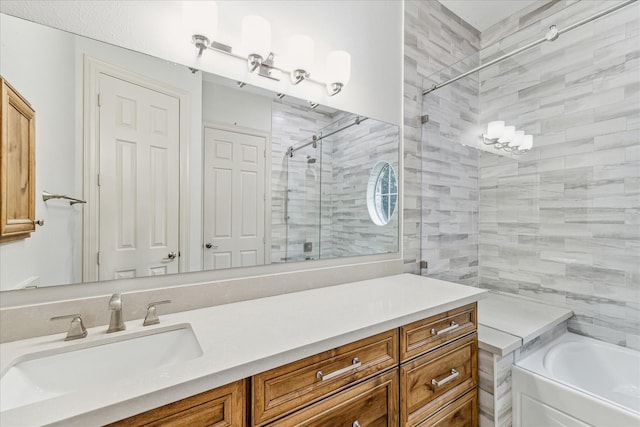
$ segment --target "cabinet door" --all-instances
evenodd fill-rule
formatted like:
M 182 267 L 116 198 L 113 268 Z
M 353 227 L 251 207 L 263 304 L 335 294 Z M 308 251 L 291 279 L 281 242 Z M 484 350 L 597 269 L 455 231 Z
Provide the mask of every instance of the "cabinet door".
M 1 129 L 0 136 L 0 242 L 22 239 L 29 237 L 35 226 L 34 222 L 35 218 L 35 113 L 27 101 L 3 79 L 0 78 L 2 100 L 0 104 Z
M 159 426 L 168 427 L 242 427 L 246 426 L 246 380 L 242 380 L 163 406 L 109 425 L 109 427 Z
M 334 395 L 308 407 L 298 411 L 289 416 L 270 424 L 270 427 L 358 427 L 386 427 L 397 426 L 398 370 L 394 369 Z
M 478 383 L 477 356 L 477 333 L 470 335 L 402 365 L 400 369 L 400 376 L 401 426 L 415 426 L 464 394 L 476 387 Z
M 475 427 L 479 425 L 478 410 L 478 391 L 475 389 L 447 406 L 422 423 L 416 427 Z

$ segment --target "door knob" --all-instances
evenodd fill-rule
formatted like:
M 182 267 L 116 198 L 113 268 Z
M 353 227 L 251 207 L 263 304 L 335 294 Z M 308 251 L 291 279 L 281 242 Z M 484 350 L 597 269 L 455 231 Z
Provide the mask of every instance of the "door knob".
M 168 252 L 170 253 L 168 254 L 166 259 L 170 260 L 174 260 L 177 256 L 177 253 L 173 251 L 170 251 L 172 252 Z
M 216 249 L 219 247 L 217 246 L 216 246 L 211 243 L 206 243 L 205 246 L 205 248 L 210 249 Z

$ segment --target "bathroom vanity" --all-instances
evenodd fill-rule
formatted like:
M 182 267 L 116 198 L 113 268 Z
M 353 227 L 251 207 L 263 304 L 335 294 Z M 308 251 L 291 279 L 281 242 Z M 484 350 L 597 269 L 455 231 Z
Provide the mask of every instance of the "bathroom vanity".
M 253 426 L 326 425 L 370 426 L 377 425 L 429 426 L 446 424 L 477 425 L 478 415 L 477 390 L 478 380 L 477 353 L 477 301 L 487 291 L 414 275 L 404 274 L 161 316 L 161 324 L 144 328 L 139 320 L 127 322 L 127 331 L 119 333 L 122 337 L 189 325 L 202 350 L 201 355 L 179 363 L 144 371 L 138 374 L 1 412 L 2 425 L 63 423 L 67 425 L 108 424 L 127 426 L 168 424 Z M 56 335 L 2 344 L 2 372 L 29 352 L 64 351 L 63 335 Z M 98 345 L 105 337 L 103 328 L 91 328 L 83 347 Z

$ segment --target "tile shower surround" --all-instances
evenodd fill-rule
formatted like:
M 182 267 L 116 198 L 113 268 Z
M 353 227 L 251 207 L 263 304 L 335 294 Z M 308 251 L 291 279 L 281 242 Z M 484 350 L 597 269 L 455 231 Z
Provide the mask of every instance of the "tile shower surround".
M 477 150 L 458 144 L 463 129 L 476 124 L 478 115 L 477 84 L 468 79 L 433 93 L 440 95 L 423 97 L 430 107 L 423 110 L 422 89 L 427 86 L 425 78 L 477 52 L 480 46 L 480 33 L 437 1 L 405 1 L 405 129 L 404 234 L 405 239 L 404 252 L 405 262 L 422 259 L 428 261 L 430 268 L 421 272 L 427 276 L 474 286 L 478 286 L 478 183 Z M 429 124 L 421 125 L 420 114 L 429 114 Z M 452 88 L 454 92 L 452 100 L 442 96 L 444 90 L 451 96 Z M 404 270 L 418 269 L 408 263 Z
M 437 2 L 405 2 L 405 204 L 423 204 L 424 216 L 409 209 L 405 211 L 405 258 L 410 260 L 418 251 L 410 239 L 421 221 L 423 258 L 429 261 L 428 276 L 509 292 L 570 307 L 577 315 L 568 323 L 571 331 L 640 349 L 640 220 L 640 115 L 639 50 L 640 4 L 629 6 L 625 10 L 565 34 L 558 39 L 424 97 L 429 123 L 422 127 L 423 145 L 419 145 L 419 106 L 422 78 L 445 68 L 441 63 L 453 64 L 484 47 L 481 59 L 504 53 L 544 34 L 550 24 L 565 26 L 611 5 L 612 1 L 541 1 L 479 34 Z M 458 144 L 478 135 L 489 120 L 503 119 L 534 135 L 535 150 L 514 160 Z M 476 54 L 454 69 L 445 69 L 436 79 L 473 67 L 481 54 Z M 464 40 L 448 38 L 450 32 L 463 35 Z M 478 248 L 474 266 L 474 246 Z
M 569 321 L 569 330 L 617 344 L 640 348 L 640 228 L 638 218 L 640 202 L 640 6 L 637 2 L 621 11 L 562 35 L 554 42 L 541 45 L 480 74 L 480 125 L 497 119 L 512 123 L 534 135 L 535 149 L 517 159 L 483 152 L 480 157 L 479 264 L 480 286 L 521 295 L 571 308 L 576 316 Z M 591 15 L 612 2 L 581 2 L 557 13 L 480 53 L 484 60 L 519 46 L 533 34 L 542 34 L 552 22 L 561 28 Z
M 345 255 L 398 252 L 398 225 L 399 211 L 394 214 L 389 224 L 382 226 L 374 225 L 369 216 L 366 203 L 367 182 L 371 170 L 377 161 L 386 160 L 398 171 L 398 128 L 373 120 L 368 120 L 323 139 L 316 149 L 310 145 L 296 152 L 292 158 L 284 157 L 288 147 L 310 139 L 312 135 L 328 134 L 354 121 L 355 117 L 349 113 L 330 114 L 319 111 L 307 112 L 303 115 L 296 112 L 296 107 L 274 101 L 272 113 L 272 189 L 272 262 L 281 262 L 285 256 L 290 260 L 297 260 L 340 257 Z M 287 210 L 291 226 L 287 229 L 285 218 L 285 192 L 289 198 Z M 312 252 L 303 252 L 304 242 L 311 242 Z M 308 156 L 316 159 L 316 163 L 308 163 Z

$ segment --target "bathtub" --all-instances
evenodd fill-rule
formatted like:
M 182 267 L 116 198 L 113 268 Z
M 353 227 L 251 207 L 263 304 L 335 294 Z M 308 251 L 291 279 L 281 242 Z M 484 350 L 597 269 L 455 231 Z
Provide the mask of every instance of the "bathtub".
M 610 427 L 640 427 L 640 352 L 610 344 L 571 333 L 566 333 L 516 363 L 512 370 L 513 421 L 515 427 L 595 426 Z

